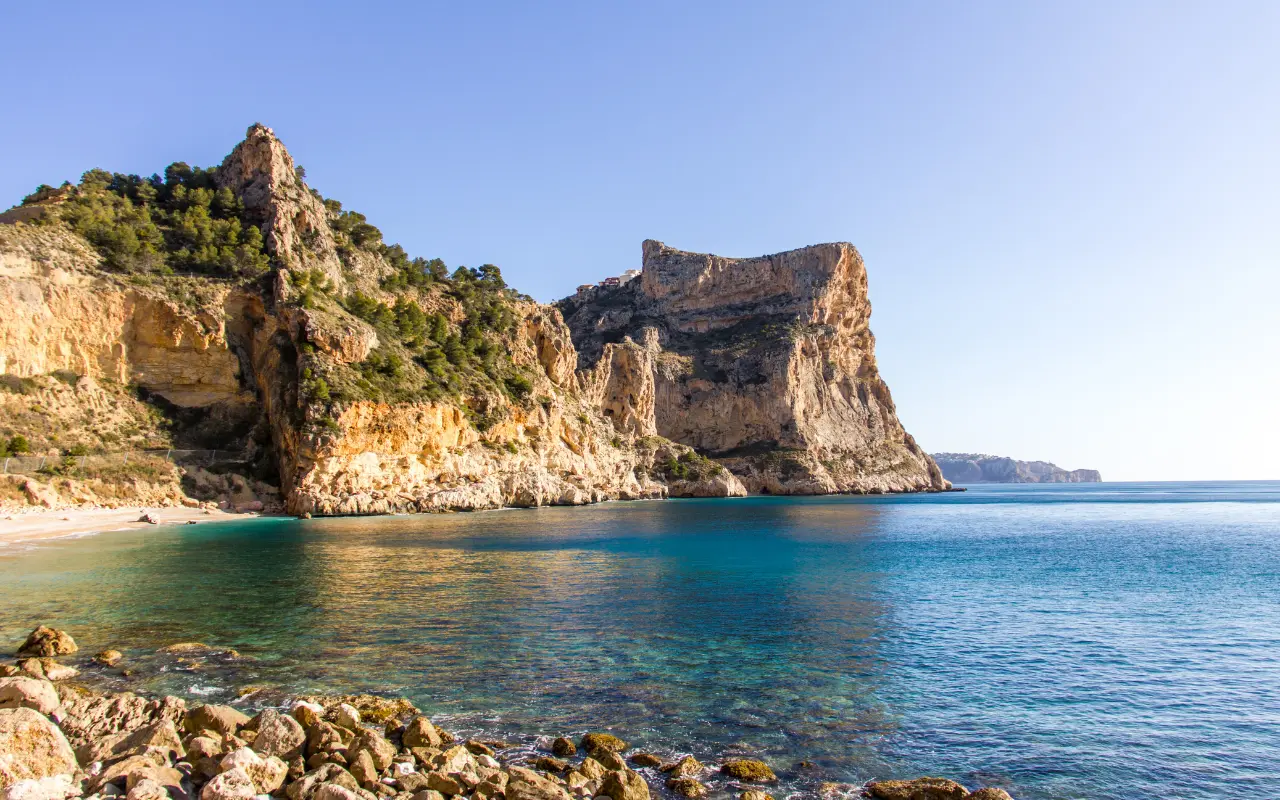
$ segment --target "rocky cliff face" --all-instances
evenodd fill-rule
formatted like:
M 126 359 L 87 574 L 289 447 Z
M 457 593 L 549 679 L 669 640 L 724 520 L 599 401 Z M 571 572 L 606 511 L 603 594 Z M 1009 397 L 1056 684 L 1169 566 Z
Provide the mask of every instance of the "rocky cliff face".
M 1068 471 L 1048 462 L 1038 461 L 1020 461 L 1005 457 L 977 454 L 953 453 L 938 453 L 933 456 L 946 478 L 954 483 L 1067 483 L 1100 482 L 1101 476 L 1098 470 L 1080 469 Z
M 560 302 L 583 370 L 609 370 L 617 380 L 607 393 L 605 412 L 615 419 L 644 416 L 652 405 L 655 433 L 695 448 L 730 468 L 751 492 L 802 494 L 944 490 L 948 485 L 931 457 L 921 450 L 899 422 L 890 393 L 876 368 L 865 265 L 854 247 L 846 243 L 824 244 L 759 258 L 737 259 L 678 251 L 653 240 L 644 242 L 641 277 L 617 286 L 590 287 Z
M 605 362 L 585 371 L 558 310 L 520 299 L 489 274 L 474 271 L 423 277 L 431 265 L 407 259 L 399 248 L 383 246 L 379 233 L 306 187 L 286 149 L 269 129 L 256 124 L 216 171 L 207 190 L 225 214 L 227 191 L 243 209 L 235 223 L 259 227 L 271 262 L 268 274 L 247 278 L 215 272 L 182 278 L 162 269 L 120 275 L 68 223 L 64 207 L 78 199 L 95 213 L 112 206 L 117 184 L 139 185 L 135 175 L 47 192 L 0 218 L 0 294 L 10 312 L 0 319 L 0 370 L 17 377 L 60 371 L 136 386 L 178 419 L 250 419 L 220 446 L 244 448 L 250 458 L 270 458 L 288 510 L 294 513 L 349 514 L 460 510 L 674 496 L 732 496 L 746 493 L 732 473 L 655 434 L 654 387 L 646 350 L 610 344 Z M 155 194 L 127 189 L 138 204 L 155 203 Z

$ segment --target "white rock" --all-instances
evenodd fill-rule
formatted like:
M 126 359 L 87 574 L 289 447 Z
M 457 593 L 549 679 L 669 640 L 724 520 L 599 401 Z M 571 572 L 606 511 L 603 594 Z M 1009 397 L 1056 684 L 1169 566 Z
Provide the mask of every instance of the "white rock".
M 49 681 L 28 677 L 0 678 L 0 709 L 29 708 L 46 715 L 52 714 L 59 709 L 61 702 L 55 687 Z
M 17 781 L 4 789 L 0 790 L 0 797 L 4 800 L 63 800 L 68 797 L 79 795 L 79 791 L 74 787 L 71 774 L 60 774 L 55 776 L 38 779 L 26 779 Z
M 201 793 L 201 800 L 254 800 L 259 793 L 248 773 L 243 769 L 237 767 L 217 775 L 205 785 Z

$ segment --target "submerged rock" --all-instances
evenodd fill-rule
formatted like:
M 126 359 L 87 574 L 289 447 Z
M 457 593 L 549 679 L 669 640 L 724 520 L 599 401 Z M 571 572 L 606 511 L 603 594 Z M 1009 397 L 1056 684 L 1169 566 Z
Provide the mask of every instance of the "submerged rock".
M 706 786 L 696 779 L 687 777 L 670 778 L 666 783 L 666 788 L 678 796 L 691 799 L 704 797 L 708 794 L 708 790 Z
M 652 754 L 643 752 L 633 753 L 628 759 L 631 763 L 641 767 L 653 768 L 661 766 L 662 762 L 660 758 Z
M 870 796 L 879 800 L 964 800 L 969 794 L 963 785 L 950 780 L 932 777 L 924 777 L 912 780 L 896 780 L 874 781 L 866 784 L 865 789 Z
M 706 770 L 705 766 L 691 755 L 686 755 L 673 763 L 664 765 L 660 768 L 662 772 L 667 773 L 674 777 L 689 777 L 699 775 Z
M 751 759 L 738 759 L 725 762 L 721 767 L 721 772 L 733 778 L 744 781 L 759 782 L 767 782 L 776 781 L 777 777 L 771 768 L 762 761 Z

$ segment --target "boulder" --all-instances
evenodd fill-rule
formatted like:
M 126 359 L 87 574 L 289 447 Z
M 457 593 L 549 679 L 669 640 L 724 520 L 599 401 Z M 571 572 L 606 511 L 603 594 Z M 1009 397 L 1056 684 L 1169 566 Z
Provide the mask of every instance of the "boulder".
M 325 721 L 321 720 L 310 726 L 307 732 L 306 753 L 309 758 L 316 755 L 331 752 L 338 749 L 345 749 L 345 744 L 343 738 L 337 727 Z
M 422 791 L 429 790 L 429 781 L 427 776 L 418 772 L 410 772 L 397 777 L 397 785 L 401 792 L 406 792 L 411 794 L 415 794 Z M 353 766 L 352 770 L 354 775 L 356 774 Z M 359 775 L 355 776 L 359 779 Z
M 26 677 L 11 677 L 9 678 L 0 678 L 0 709 L 28 708 L 47 715 L 56 713 L 61 705 L 61 700 L 55 687 L 47 681 Z
M 720 771 L 724 774 L 741 781 L 762 782 L 776 781 L 777 777 L 770 767 L 761 761 L 752 759 L 739 759 L 725 762 L 721 767 Z
M 312 800 L 364 800 L 361 794 L 344 786 L 332 783 L 325 783 L 320 786 L 314 794 Z
M 134 755 L 149 755 L 153 752 L 161 754 L 164 760 L 182 758 L 186 756 L 186 751 L 175 725 L 169 720 L 165 719 L 139 727 L 131 732 L 105 737 L 82 749 L 80 753 L 83 761 L 107 761 Z
M 415 792 L 410 800 L 444 800 L 444 796 L 437 791 L 428 789 Z
M 569 766 L 568 762 L 562 759 L 547 756 L 543 756 L 536 759 L 534 765 L 536 769 L 552 773 L 557 773 L 564 772 Z
M 71 666 L 61 664 L 49 658 L 39 659 L 43 672 L 45 678 L 51 681 L 60 681 L 78 677 L 81 671 Z
M 68 655 L 78 651 L 78 647 L 71 635 L 64 631 L 40 625 L 30 634 L 18 651 L 18 656 L 45 657 L 52 657 L 62 655 Z
M 307 736 L 303 727 L 297 720 L 274 709 L 268 709 L 260 713 L 254 720 L 257 734 L 252 746 L 255 751 L 264 756 L 276 756 L 288 762 L 302 754 Z
M 473 755 L 480 756 L 484 755 L 493 757 L 495 754 L 495 750 L 485 743 L 472 739 L 468 739 L 463 744 Z
M 249 776 L 257 790 L 257 794 L 271 794 L 282 786 L 288 771 L 288 765 L 276 756 L 264 757 L 248 747 L 241 747 L 232 751 L 222 758 L 219 765 L 223 771 L 242 770 Z
M 570 796 L 564 788 L 548 778 L 528 769 L 519 767 L 510 767 L 508 783 L 505 788 L 506 800 L 570 800 Z
M 553 754 L 560 757 L 566 757 L 575 755 L 577 751 L 576 746 L 572 740 L 566 737 L 558 737 L 552 742 L 551 749 Z
M 923 777 L 912 780 L 890 780 L 869 782 L 864 788 L 870 796 L 879 800 L 964 800 L 969 792 L 960 784 L 946 779 L 930 777 Z
M 466 787 L 458 777 L 435 771 L 427 774 L 427 787 L 448 797 L 464 794 Z
M 628 769 L 610 771 L 605 777 L 597 794 L 607 796 L 615 800 L 649 800 L 650 794 L 647 782 L 637 773 Z
M 184 726 L 187 731 L 195 733 L 205 730 L 213 731 L 225 735 L 235 735 L 239 729 L 249 722 L 250 718 L 238 710 L 229 706 L 221 705 L 203 705 L 192 708 L 187 712 L 184 722 Z
M 594 755 L 598 751 L 604 751 L 620 753 L 626 750 L 628 746 L 626 742 L 611 734 L 605 733 L 587 733 L 581 741 L 581 749 L 590 755 Z
M 577 767 L 577 770 L 591 780 L 599 780 L 603 778 L 607 771 L 601 763 L 594 758 L 588 757 Z
M 293 703 L 290 712 L 292 717 L 304 727 L 308 729 L 321 720 L 324 713 L 324 707 L 318 704 L 300 700 Z
M 255 800 L 258 793 L 252 779 L 243 769 L 234 768 L 217 775 L 205 785 L 200 795 L 200 800 Z
M 739 800 L 774 800 L 773 796 L 766 793 L 760 790 L 748 790 L 743 792 L 739 796 Z
M 1011 796 L 1004 790 L 997 787 L 987 787 L 976 790 L 967 796 L 966 800 L 1013 800 Z
M 604 767 L 606 771 L 615 771 L 628 769 L 626 762 L 620 754 L 604 750 L 596 750 L 592 757 L 600 763 Z
M 476 771 L 477 764 L 473 755 L 464 747 L 459 745 L 447 749 L 443 754 L 440 762 L 437 766 L 438 770 L 446 774 L 450 774 Z
M 666 783 L 666 788 L 677 796 L 692 800 L 704 797 L 709 793 L 707 787 L 699 781 L 690 777 L 679 777 L 669 779 Z
M 664 765 L 660 768 L 662 772 L 667 773 L 673 777 L 690 777 L 697 776 L 703 773 L 707 769 L 704 765 L 691 755 L 685 755 L 676 762 Z
M 135 784 L 128 792 L 125 800 L 171 800 L 170 795 L 166 787 L 160 783 L 150 778 L 144 778 Z
M 331 709 L 328 714 L 329 721 L 338 726 L 353 731 L 360 729 L 361 725 L 361 716 L 359 711 L 352 705 L 345 703 L 340 703 Z
M 374 730 L 362 729 L 354 737 L 348 745 L 348 759 L 360 752 L 367 752 L 370 756 L 375 768 L 379 772 L 388 768 L 391 764 L 397 752 L 395 746 Z
M 100 652 L 94 656 L 93 660 L 97 663 L 104 666 L 114 666 L 122 660 L 124 656 L 120 651 L 112 649 L 108 649 Z
M 161 752 L 147 753 L 129 756 L 112 764 L 93 779 L 93 784 L 100 787 L 110 784 L 128 789 L 145 779 L 150 779 L 167 786 L 179 786 L 183 777 L 180 772 L 168 766 L 168 761 Z
M 651 753 L 639 752 L 631 755 L 628 759 L 631 763 L 639 767 L 652 768 L 659 767 L 662 763 L 661 759 Z
M 39 779 L 27 779 L 18 781 L 0 790 L 0 800 L 63 800 L 70 797 L 77 797 L 81 794 L 71 775 L 61 774 L 55 776 Z
M 37 780 L 75 772 L 78 767 L 74 752 L 60 729 L 46 717 L 31 708 L 21 707 L 0 710 L 0 789 L 27 778 Z
M 84 691 L 78 687 L 60 691 L 65 717 L 59 723 L 73 746 L 83 749 L 121 734 L 127 734 L 143 726 L 163 720 L 173 721 L 180 730 L 186 713 L 185 701 L 169 695 L 159 699 L 142 698 L 128 692 L 117 694 L 102 694 Z
M 439 747 L 444 743 L 439 731 L 425 716 L 419 716 L 411 720 L 406 727 L 402 737 L 403 744 L 408 748 L 421 747 Z
M 348 757 L 348 770 L 358 783 L 365 788 L 377 783 L 379 779 L 379 773 L 368 750 L 361 750 L 353 756 L 349 752 Z M 404 791 L 412 791 L 417 788 L 425 788 L 427 781 L 423 777 L 421 786 L 413 786 L 405 785 L 405 780 L 403 776 L 400 780 Z
M 359 789 L 358 784 L 352 775 L 344 768 L 336 764 L 325 764 L 307 773 L 288 786 L 286 793 L 290 800 L 313 800 L 313 795 L 322 784 L 335 784 L 354 791 Z

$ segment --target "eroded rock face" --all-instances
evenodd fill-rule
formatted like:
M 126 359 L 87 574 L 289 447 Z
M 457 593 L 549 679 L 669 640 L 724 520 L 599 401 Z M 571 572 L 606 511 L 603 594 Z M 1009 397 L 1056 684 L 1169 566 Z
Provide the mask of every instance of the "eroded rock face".
M 612 389 L 605 397 L 634 397 L 638 406 L 647 395 L 646 378 L 627 368 L 615 369 L 618 344 L 647 352 L 651 367 L 654 423 L 657 434 L 705 452 L 730 468 L 751 491 L 784 494 L 941 490 L 947 485 L 934 462 L 904 430 L 875 361 L 865 267 L 857 251 L 847 243 L 817 245 L 775 255 L 745 259 L 681 252 L 654 241 L 645 241 L 642 277 L 616 287 L 600 287 L 559 302 L 579 353 L 579 369 L 600 369 L 606 363 L 627 391 Z

